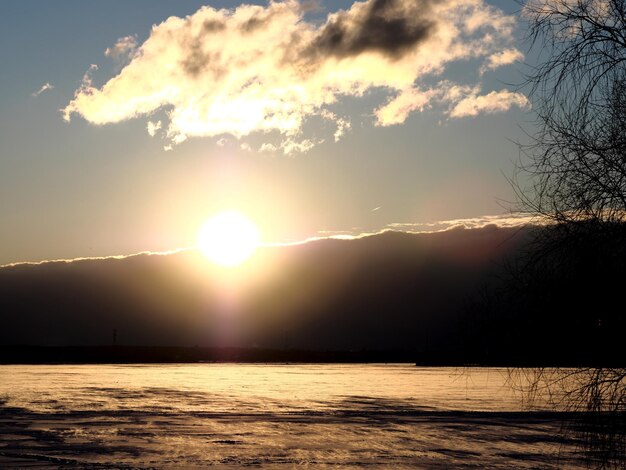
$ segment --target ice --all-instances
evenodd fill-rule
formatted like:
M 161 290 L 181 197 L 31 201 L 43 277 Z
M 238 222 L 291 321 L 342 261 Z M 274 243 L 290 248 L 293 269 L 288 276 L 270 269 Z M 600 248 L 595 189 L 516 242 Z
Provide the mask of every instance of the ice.
M 385 467 L 392 468 L 585 468 L 572 436 L 562 430 L 569 416 L 540 407 L 528 411 L 521 406 L 520 398 L 507 383 L 506 369 L 419 368 L 412 365 L 281 365 L 195 364 L 191 365 L 0 366 L 0 467 L 47 468 L 63 466 L 133 468 L 154 468 L 224 466 L 292 467 L 297 465 L 339 468 Z

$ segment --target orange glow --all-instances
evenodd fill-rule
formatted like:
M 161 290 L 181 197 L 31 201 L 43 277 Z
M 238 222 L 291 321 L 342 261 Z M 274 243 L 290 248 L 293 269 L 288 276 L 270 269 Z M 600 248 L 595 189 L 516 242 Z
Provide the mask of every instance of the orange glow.
M 209 260 L 221 266 L 230 267 L 239 265 L 252 256 L 259 243 L 259 233 L 257 227 L 245 216 L 238 212 L 230 210 L 219 213 L 207 221 L 200 230 L 197 243 L 198 247 Z

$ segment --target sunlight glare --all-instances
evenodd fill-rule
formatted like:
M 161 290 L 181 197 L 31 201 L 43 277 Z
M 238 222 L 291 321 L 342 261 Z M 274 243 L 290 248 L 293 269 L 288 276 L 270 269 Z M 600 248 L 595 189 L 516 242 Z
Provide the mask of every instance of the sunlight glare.
M 259 233 L 257 227 L 245 216 L 235 211 L 224 211 L 214 216 L 205 223 L 199 231 L 197 246 L 209 260 L 222 266 L 230 267 L 239 265 L 248 259 L 255 251 L 259 242 Z

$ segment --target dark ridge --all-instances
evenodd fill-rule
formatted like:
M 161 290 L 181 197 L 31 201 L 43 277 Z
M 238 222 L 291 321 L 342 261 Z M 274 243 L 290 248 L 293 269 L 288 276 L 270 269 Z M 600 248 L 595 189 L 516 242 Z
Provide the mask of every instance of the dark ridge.
M 414 363 L 418 366 L 447 367 L 580 367 L 593 365 L 584 355 L 543 358 L 534 356 L 504 355 L 499 358 L 488 358 L 481 362 L 468 362 L 467 353 L 458 353 L 451 351 L 427 354 L 413 350 L 391 350 L 325 351 L 290 349 L 190 347 L 161 346 L 46 346 L 13 345 L 0 347 L 0 364 L 121 364 L 142 363 L 146 364 L 169 363 L 272 363 L 276 364 L 289 363 Z M 614 364 L 608 364 L 615 367 L 626 365 L 625 361 L 616 358 Z

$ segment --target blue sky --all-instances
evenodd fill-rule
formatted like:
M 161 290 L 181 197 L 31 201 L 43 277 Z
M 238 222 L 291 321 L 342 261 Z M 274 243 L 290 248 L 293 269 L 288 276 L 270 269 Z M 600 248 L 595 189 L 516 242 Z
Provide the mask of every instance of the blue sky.
M 117 2 L 3 2 L 0 8 L 0 218 L 0 263 L 169 250 L 193 245 L 200 225 L 215 212 L 229 208 L 243 212 L 257 223 L 266 242 L 294 241 L 325 233 L 374 231 L 396 223 L 421 223 L 506 213 L 499 200 L 514 197 L 504 175 L 511 174 L 518 150 L 511 140 L 524 139 L 519 126 L 530 120 L 529 110 L 510 83 L 521 82 L 519 60 L 484 70 L 490 57 L 512 49 L 527 53 L 519 39 L 523 26 L 513 2 L 477 2 L 476 15 L 487 10 L 513 25 L 510 37 L 501 28 L 483 54 L 447 60 L 439 72 L 403 76 L 407 64 L 443 53 L 427 42 L 391 59 L 378 49 L 346 59 L 335 51 L 319 47 L 312 69 L 341 71 L 348 77 L 345 86 L 361 86 L 359 93 L 343 87 L 345 83 L 327 85 L 328 72 L 305 75 L 301 84 L 309 96 L 306 110 L 296 109 L 297 127 L 259 130 L 270 118 L 251 124 L 253 128 L 243 131 L 234 124 L 220 134 L 208 123 L 194 135 L 195 127 L 170 124 L 171 112 L 188 110 L 189 101 L 204 99 L 207 107 L 223 97 L 215 92 L 224 84 L 215 78 L 182 85 L 178 98 L 144 113 L 133 108 L 124 115 L 116 112 L 144 89 L 141 82 L 133 92 L 119 87 L 96 103 L 94 97 L 115 77 L 124 76 L 149 38 L 155 48 L 162 39 L 151 28 L 174 16 L 196 15 L 201 6 L 235 9 L 234 2 L 149 1 Z M 321 8 L 305 12 L 294 30 L 321 44 L 329 12 L 351 8 L 352 2 L 325 2 Z M 403 93 L 412 100 L 413 111 L 385 125 L 378 111 Z M 164 62 L 148 63 L 148 53 L 132 67 L 156 87 L 168 86 L 166 74 L 142 74 L 142 70 L 162 70 Z M 228 51 L 236 46 L 247 50 L 246 38 L 237 36 L 222 44 L 218 36 L 202 37 L 204 51 Z M 135 40 L 134 48 L 122 57 L 104 53 L 129 36 Z M 286 142 L 313 144 L 304 151 L 287 152 Z M 351 29 L 362 18 L 355 9 L 343 19 Z M 337 140 L 332 136 L 344 118 L 350 125 Z M 316 93 L 332 89 L 332 101 L 321 102 Z M 498 108 L 484 103 L 502 90 Z M 462 103 L 473 106 L 476 115 L 461 115 Z M 147 131 L 147 122 L 162 123 L 152 137 Z M 431 98 L 423 108 L 416 107 L 423 91 Z M 236 19 L 232 12 L 219 18 L 228 26 Z M 182 19 L 172 32 L 181 35 L 187 24 Z M 432 17 L 439 31 L 447 24 L 438 17 Z M 357 76 L 351 59 L 365 65 Z M 84 93 L 79 103 L 78 97 L 88 84 L 97 94 Z M 463 96 L 451 98 L 452 91 L 463 88 Z M 429 2 L 413 2 L 406 9 L 420 7 Z M 241 98 L 231 90 L 224 100 Z M 308 56 L 304 46 L 296 61 Z M 64 121 L 62 109 L 70 114 L 70 122 Z M 35 96 L 47 82 L 52 87 Z M 448 0 L 453 15 L 455 0 Z M 93 63 L 97 68 L 84 78 Z M 259 2 L 265 13 L 271 7 Z M 175 142 L 177 134 L 187 140 Z M 114 118 L 104 108 L 116 111 Z

